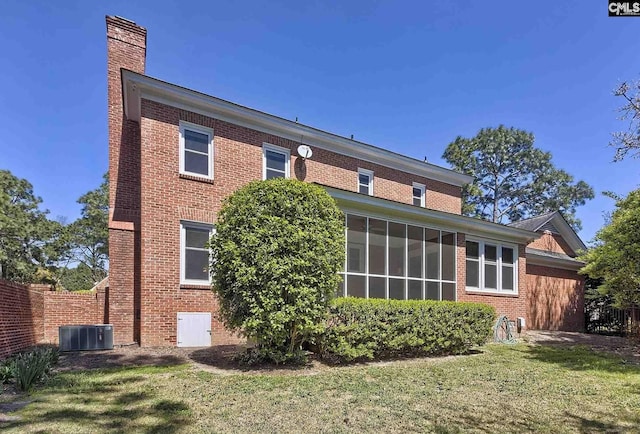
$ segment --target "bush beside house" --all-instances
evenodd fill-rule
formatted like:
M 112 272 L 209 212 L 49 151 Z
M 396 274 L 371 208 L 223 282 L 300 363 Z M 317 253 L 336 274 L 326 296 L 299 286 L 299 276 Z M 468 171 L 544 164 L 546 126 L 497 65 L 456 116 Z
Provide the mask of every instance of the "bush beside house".
M 468 352 L 473 346 L 486 344 L 496 315 L 494 307 L 478 303 L 435 301 L 409 301 L 374 299 L 342 298 L 335 300 L 330 308 L 330 313 L 326 328 L 318 343 L 319 352 L 324 359 L 335 362 L 344 362 L 392 357 L 458 354 Z
M 339 282 L 338 272 L 344 264 L 344 216 L 328 193 L 321 187 L 295 180 L 279 178 L 266 181 L 255 181 L 238 190 L 226 199 L 216 225 L 216 234 L 211 238 L 213 290 L 219 299 L 221 317 L 227 328 L 240 332 L 258 344 L 250 351 L 248 361 L 257 362 L 265 361 L 279 363 L 297 361 L 303 358 L 302 344 L 321 331 L 329 303 Z

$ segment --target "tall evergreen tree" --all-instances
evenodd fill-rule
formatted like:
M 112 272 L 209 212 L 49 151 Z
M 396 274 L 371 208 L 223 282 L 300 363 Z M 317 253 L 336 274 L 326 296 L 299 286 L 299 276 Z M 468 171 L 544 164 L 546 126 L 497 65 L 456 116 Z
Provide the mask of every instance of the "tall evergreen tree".
M 0 170 L 0 277 L 22 283 L 49 281 L 56 281 L 52 277 L 52 272 L 56 267 L 57 263 L 68 251 L 68 234 L 63 224 L 47 218 L 48 211 L 40 209 L 41 199 L 34 194 L 32 185 L 25 179 L 20 179 L 7 170 Z
M 473 138 L 457 137 L 445 150 L 443 157 L 455 169 L 474 177 L 474 182 L 466 186 L 463 192 L 463 213 L 498 223 L 505 223 L 519 220 L 547 212 L 559 210 L 577 231 L 582 226 L 575 215 L 576 208 L 594 197 L 593 189 L 583 181 L 574 182 L 574 178 L 568 173 L 555 167 L 551 161 L 551 154 L 534 147 L 534 137 L 531 133 L 511 127 L 507 128 L 501 125 L 497 128 L 484 128 Z
M 95 283 L 103 279 L 107 275 L 108 259 L 108 199 L 109 195 L 108 172 L 103 177 L 103 181 L 99 187 L 84 194 L 78 199 L 78 203 L 82 205 L 81 217 L 70 225 L 73 259 L 88 268 L 91 272 L 79 274 L 90 277 L 91 281 L 84 284 L 89 289 Z

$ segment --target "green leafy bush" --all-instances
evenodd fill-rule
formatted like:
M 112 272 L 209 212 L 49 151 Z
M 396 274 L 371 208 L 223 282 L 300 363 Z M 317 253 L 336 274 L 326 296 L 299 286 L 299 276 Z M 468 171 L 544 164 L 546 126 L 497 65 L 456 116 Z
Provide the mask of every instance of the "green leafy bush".
M 344 262 L 344 217 L 332 198 L 319 186 L 289 179 L 279 179 L 251 182 L 227 198 L 218 216 L 215 235 L 211 238 L 213 289 L 219 300 L 221 318 L 228 329 L 241 332 L 257 345 L 245 359 L 251 362 L 296 363 L 303 359 L 302 344 L 322 330 L 329 303 L 339 282 L 338 272 Z
M 37 347 L 30 351 L 23 353 L 17 355 L 14 360 L 14 376 L 17 389 L 23 391 L 29 391 L 35 383 L 46 377 L 50 373 L 51 367 L 58 362 L 59 353 L 56 347 Z
M 334 362 L 344 362 L 406 356 L 457 354 L 467 352 L 472 346 L 484 344 L 490 335 L 495 315 L 495 309 L 487 304 L 438 301 L 408 301 L 373 299 L 339 298 L 332 304 L 325 331 L 318 341 L 318 350 L 324 359 Z

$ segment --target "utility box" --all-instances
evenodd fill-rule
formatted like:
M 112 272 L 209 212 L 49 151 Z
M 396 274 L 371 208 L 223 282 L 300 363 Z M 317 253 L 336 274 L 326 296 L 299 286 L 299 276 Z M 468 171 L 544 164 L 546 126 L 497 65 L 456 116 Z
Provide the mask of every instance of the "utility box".
M 59 326 L 59 345 L 60 351 L 74 351 L 97 350 L 113 349 L 113 326 L 110 324 L 100 324 L 96 325 L 85 325 Z

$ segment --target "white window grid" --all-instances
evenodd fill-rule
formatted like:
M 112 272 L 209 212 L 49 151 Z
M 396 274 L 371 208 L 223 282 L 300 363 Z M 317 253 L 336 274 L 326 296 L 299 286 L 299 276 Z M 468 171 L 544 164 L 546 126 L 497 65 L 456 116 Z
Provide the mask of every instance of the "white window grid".
M 179 172 L 182 174 L 208 179 L 213 179 L 214 175 L 214 161 L 213 130 L 210 128 L 195 124 L 183 121 L 180 121 L 179 126 Z M 208 159 L 208 173 L 205 175 L 200 173 L 185 171 L 185 152 L 191 152 L 196 154 L 207 155 Z M 185 149 L 185 132 L 186 130 L 208 135 L 208 149 L 206 154 L 198 151 Z
M 285 156 L 285 168 L 282 173 L 284 178 L 290 178 L 290 151 L 289 149 L 267 143 L 263 143 L 263 180 L 267 180 L 267 151 L 281 154 Z M 269 170 L 280 172 L 280 170 L 271 168 Z
M 344 271 L 340 273 L 343 279 L 341 286 L 341 293 L 337 292 L 337 296 L 348 296 L 347 276 L 361 276 L 365 278 L 365 298 L 369 298 L 369 277 L 385 278 L 385 299 L 389 299 L 389 279 L 405 280 L 404 299 L 409 300 L 409 281 L 422 281 L 421 290 L 422 301 L 426 296 L 426 287 L 428 282 L 438 283 L 438 299 L 442 301 L 442 284 L 453 284 L 454 300 L 457 300 L 457 232 L 429 227 L 418 224 L 373 217 L 351 213 L 345 213 L 345 252 L 348 248 L 347 234 L 348 230 L 347 223 L 348 216 L 365 217 L 365 246 L 360 246 L 364 251 L 365 273 L 348 271 L 348 252 L 344 267 Z M 408 231 L 405 231 L 405 247 L 404 264 L 405 276 L 393 276 L 389 274 L 389 257 L 388 253 L 389 245 L 389 223 L 396 223 L 414 226 L 422 228 L 422 272 L 423 277 L 409 277 L 409 244 L 407 236 Z M 369 273 L 369 222 L 370 218 L 386 221 L 385 262 L 385 274 Z M 426 264 L 427 260 L 426 249 L 426 230 L 434 230 L 439 232 L 438 255 L 439 259 L 437 279 L 426 277 Z M 442 232 L 453 234 L 454 262 L 453 266 L 454 274 L 454 280 L 442 279 Z
M 367 187 L 367 195 L 374 196 L 373 188 L 374 190 L 374 172 L 368 169 L 358 168 L 357 185 L 357 192 L 360 192 L 361 187 Z M 361 175 L 368 178 L 368 183 L 363 183 L 360 181 Z
M 426 206 L 425 202 L 426 190 L 426 186 L 423 184 L 413 182 L 412 187 L 412 203 L 417 206 L 424 207 Z M 419 190 L 419 193 L 416 197 L 415 190 Z
M 478 279 L 479 287 L 470 286 L 466 286 L 467 291 L 497 294 L 503 294 L 518 295 L 518 246 L 514 244 L 500 242 L 473 237 L 467 237 L 466 241 L 478 243 L 478 258 L 466 258 L 466 261 L 478 262 Z M 485 283 L 485 264 L 495 265 L 497 270 L 496 284 L 497 288 L 486 288 Z M 503 280 L 502 271 L 502 266 L 513 269 L 513 289 L 504 289 L 502 284 Z M 496 261 L 490 261 L 485 259 L 485 245 L 496 246 Z M 513 253 L 513 262 L 503 262 L 503 248 L 511 249 Z
M 206 247 L 202 249 L 192 248 L 187 248 L 186 243 L 186 232 L 187 228 L 202 229 L 209 231 L 209 238 L 215 233 L 215 229 L 213 225 L 207 223 L 184 220 L 180 222 L 180 283 L 187 285 L 207 285 L 211 283 L 211 276 L 208 272 L 208 279 L 204 280 L 186 279 L 186 249 L 201 250 L 208 250 Z

